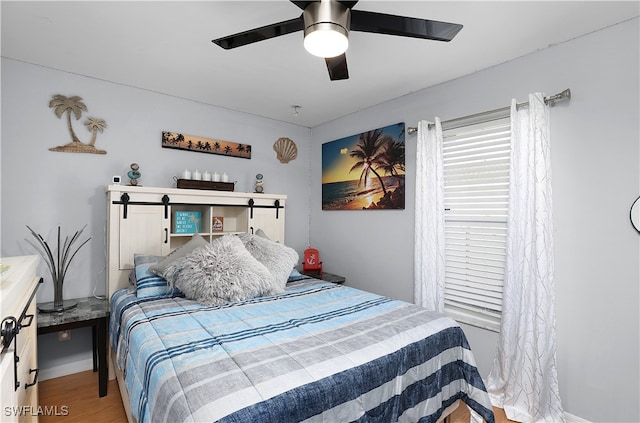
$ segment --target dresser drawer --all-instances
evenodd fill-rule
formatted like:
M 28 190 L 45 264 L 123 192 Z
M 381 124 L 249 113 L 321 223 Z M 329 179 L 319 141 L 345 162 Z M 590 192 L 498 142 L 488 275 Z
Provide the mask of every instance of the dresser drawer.
M 2 404 L 1 422 L 38 422 L 37 365 L 37 316 L 35 295 L 41 279 L 34 277 L 39 258 L 35 256 L 23 256 L 21 257 L 4 257 L 1 262 L 9 266 L 9 270 L 0 275 L 0 306 L 2 326 L 6 334 L 2 340 L 5 348 L 1 354 L 0 377 L 0 404 Z
M 18 405 L 22 407 L 22 412 L 18 417 L 18 422 L 35 422 L 38 420 L 37 409 L 38 404 L 37 365 L 37 352 L 34 340 L 29 339 L 25 342 L 23 354 L 20 357 L 18 368 L 18 374 L 20 385 L 18 388 Z

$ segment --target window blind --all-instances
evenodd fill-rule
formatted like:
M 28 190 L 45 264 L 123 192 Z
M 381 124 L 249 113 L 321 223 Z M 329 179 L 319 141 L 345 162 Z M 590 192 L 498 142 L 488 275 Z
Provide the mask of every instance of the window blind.
M 459 321 L 494 330 L 499 330 L 502 306 L 502 289 L 504 277 L 507 216 L 509 196 L 510 118 L 506 117 L 489 122 L 477 123 L 443 131 L 443 156 L 445 219 L 445 310 Z

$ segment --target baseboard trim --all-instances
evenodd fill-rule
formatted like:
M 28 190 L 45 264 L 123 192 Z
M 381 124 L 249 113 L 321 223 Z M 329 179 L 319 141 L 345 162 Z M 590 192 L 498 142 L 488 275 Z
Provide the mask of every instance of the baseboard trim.
M 591 422 L 587 420 L 577 416 L 571 414 L 567 412 L 564 413 L 566 423 L 591 423 Z
M 76 361 L 62 365 L 46 369 L 40 369 L 39 373 L 38 380 L 42 381 L 77 373 L 88 370 L 93 370 L 93 358 L 89 359 Z

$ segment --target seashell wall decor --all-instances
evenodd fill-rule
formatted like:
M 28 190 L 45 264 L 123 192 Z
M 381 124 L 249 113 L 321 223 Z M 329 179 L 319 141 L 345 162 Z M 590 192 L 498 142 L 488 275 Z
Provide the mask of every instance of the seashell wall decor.
M 285 137 L 280 138 L 274 143 L 273 148 L 276 153 L 278 160 L 282 163 L 287 163 L 293 160 L 297 157 L 297 147 L 294 141 Z

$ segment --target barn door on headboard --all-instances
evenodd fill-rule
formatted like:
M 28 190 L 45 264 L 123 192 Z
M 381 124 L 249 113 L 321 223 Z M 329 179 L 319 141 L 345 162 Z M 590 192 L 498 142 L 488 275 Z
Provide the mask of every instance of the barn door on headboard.
M 168 254 L 170 250 L 169 245 L 169 219 L 165 219 L 164 211 L 162 207 L 143 205 L 128 206 L 126 219 L 123 218 L 122 209 L 119 214 L 119 236 L 120 240 L 119 257 L 119 269 L 130 269 L 134 268 L 133 257 L 135 253 L 141 254 L 162 256 Z M 120 204 L 120 208 L 125 207 Z
M 257 208 L 253 210 L 253 215 L 249 220 L 249 228 L 250 232 L 255 233 L 258 229 L 262 229 L 268 238 L 274 241 L 284 243 L 284 209 L 280 209 L 278 212 L 278 219 L 275 219 L 275 210 L 267 208 Z

